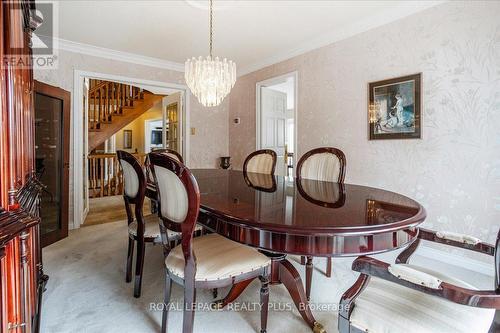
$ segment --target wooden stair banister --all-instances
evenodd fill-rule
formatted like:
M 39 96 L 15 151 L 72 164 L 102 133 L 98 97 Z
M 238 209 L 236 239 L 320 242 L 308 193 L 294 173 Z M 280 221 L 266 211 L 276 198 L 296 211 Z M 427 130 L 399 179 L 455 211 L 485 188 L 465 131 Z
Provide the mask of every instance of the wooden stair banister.
M 160 102 L 163 96 L 153 94 L 135 86 L 120 83 L 90 79 L 89 83 L 88 106 L 89 153 L 90 152 L 114 134 L 155 105 Z
M 88 165 L 89 171 L 88 180 L 89 198 L 95 198 L 109 196 L 119 195 L 123 194 L 123 174 L 120 168 L 116 154 L 117 153 L 105 153 L 103 154 L 92 154 L 88 156 Z M 135 153 L 134 155 L 140 162 L 143 166 L 147 154 L 141 153 Z

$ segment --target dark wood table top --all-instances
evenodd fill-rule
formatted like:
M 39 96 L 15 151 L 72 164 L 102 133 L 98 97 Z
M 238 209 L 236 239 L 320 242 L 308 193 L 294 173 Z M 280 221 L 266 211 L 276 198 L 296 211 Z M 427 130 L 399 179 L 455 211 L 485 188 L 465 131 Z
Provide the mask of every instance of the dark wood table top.
M 410 228 L 419 225 L 426 217 L 425 209 L 416 201 L 397 193 L 371 187 L 303 179 L 299 180 L 282 177 L 251 173 L 244 175 L 243 171 L 212 169 L 194 169 L 193 172 L 200 188 L 202 209 L 232 221 L 265 230 L 307 235 L 314 234 L 356 234 L 385 232 Z
M 316 321 L 309 306 L 304 288 L 298 270 L 285 258 L 289 254 L 306 256 L 327 257 L 354 256 L 372 254 L 389 251 L 408 246 L 418 237 L 418 226 L 426 217 L 425 209 L 417 202 L 405 196 L 392 192 L 364 186 L 302 179 L 295 179 L 251 173 L 246 174 L 241 171 L 214 169 L 196 169 L 192 171 L 199 185 L 201 200 L 200 214 L 198 221 L 208 229 L 235 241 L 258 248 L 272 259 L 270 279 L 272 284 L 283 283 L 288 291 L 302 317 L 314 332 L 324 332 L 323 326 Z M 222 302 L 223 306 L 238 297 L 248 284 L 248 280 L 234 286 Z

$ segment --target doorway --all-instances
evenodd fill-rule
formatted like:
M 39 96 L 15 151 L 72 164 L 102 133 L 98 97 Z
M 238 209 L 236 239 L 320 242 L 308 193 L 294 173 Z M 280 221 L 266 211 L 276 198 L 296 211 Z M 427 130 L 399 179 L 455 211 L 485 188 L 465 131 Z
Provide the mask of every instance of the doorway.
M 297 126 L 296 122 L 297 116 L 297 72 L 293 72 L 259 82 L 256 85 L 256 149 L 272 149 L 277 153 L 276 175 L 293 176 L 296 162 L 296 140 Z
M 91 97 L 88 93 L 91 88 L 87 82 L 93 80 L 106 81 L 118 85 L 127 85 L 132 87 L 130 95 L 126 89 L 126 96 L 140 96 L 137 94 L 144 92 L 144 96 L 159 95 L 164 96 L 156 113 L 151 118 L 163 118 L 163 125 L 167 124 L 166 106 L 172 103 L 173 98 L 177 104 L 178 114 L 174 115 L 178 118 L 177 128 L 178 150 L 185 158 L 186 164 L 189 164 L 189 136 L 185 135 L 186 130 L 189 126 L 189 100 L 186 86 L 177 84 L 130 78 L 114 75 L 75 70 L 74 82 L 75 92 L 74 101 L 83 101 L 74 105 L 73 112 L 73 142 L 82 142 L 82 145 L 74 145 L 73 150 L 74 161 L 73 176 L 73 199 L 74 205 L 73 222 L 69 229 L 79 228 L 86 219 L 90 206 L 89 198 L 91 193 L 87 190 L 91 184 L 88 181 L 88 175 L 92 173 L 93 169 L 89 167 L 89 134 L 93 129 L 90 123 L 101 118 L 93 116 L 92 107 L 88 105 Z M 135 153 L 135 149 L 143 151 L 145 145 L 144 134 L 145 127 L 143 123 L 133 129 L 127 128 L 122 128 L 121 132 L 102 146 L 103 151 L 107 151 L 106 147 L 114 146 L 118 149 L 121 141 L 125 139 L 129 142 L 131 137 L 132 145 L 131 153 Z M 103 161 L 95 167 L 106 177 L 110 170 L 118 170 L 118 166 L 109 161 Z M 112 186 L 101 187 L 100 191 L 109 191 Z M 122 91 L 119 96 L 125 96 Z M 117 94 L 112 94 L 114 99 Z M 83 122 L 79 121 L 83 116 Z M 109 159 L 116 155 L 112 154 Z M 116 184 L 111 181 L 110 185 Z M 114 179 L 109 177 L 106 179 Z M 127 133 L 120 133 L 126 131 Z

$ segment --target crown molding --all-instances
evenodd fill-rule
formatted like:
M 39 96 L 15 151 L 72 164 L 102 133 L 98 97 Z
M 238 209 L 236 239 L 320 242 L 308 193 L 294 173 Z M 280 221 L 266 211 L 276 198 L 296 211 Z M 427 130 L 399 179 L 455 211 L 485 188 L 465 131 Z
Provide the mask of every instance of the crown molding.
M 238 77 L 248 74 L 269 66 L 292 58 L 308 52 L 331 44 L 384 25 L 433 7 L 449 1 L 445 0 L 439 0 L 437 1 L 411 1 L 397 5 L 377 14 L 355 22 L 345 28 L 327 33 L 300 44 L 296 47 L 287 50 L 274 55 L 268 58 L 244 67 L 238 71 Z
M 105 48 L 82 43 L 80 43 L 58 38 L 58 48 L 62 50 L 83 54 L 109 59 L 153 67 L 171 70 L 180 72 L 184 72 L 184 64 L 151 57 Z
M 352 24 L 342 29 L 326 33 L 300 44 L 293 48 L 283 51 L 268 58 L 264 59 L 243 67 L 237 71 L 237 76 L 240 77 L 264 68 L 331 44 L 395 21 L 449 1 L 447 0 L 438 0 L 434 1 L 429 1 L 409 2 L 401 3 L 375 15 L 367 17 Z M 152 57 L 85 44 L 58 38 L 55 44 L 57 48 L 67 51 L 120 61 L 181 72 L 184 72 L 184 64 Z

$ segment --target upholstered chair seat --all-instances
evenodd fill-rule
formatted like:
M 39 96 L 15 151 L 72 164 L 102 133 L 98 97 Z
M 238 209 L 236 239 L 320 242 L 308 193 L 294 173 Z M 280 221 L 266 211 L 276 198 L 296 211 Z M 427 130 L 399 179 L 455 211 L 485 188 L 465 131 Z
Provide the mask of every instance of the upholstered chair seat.
M 398 333 L 402 332 L 409 333 L 455 333 L 488 332 L 495 313 L 495 309 L 477 308 L 455 303 L 448 300 L 420 292 L 373 276 L 366 287 L 357 298 L 351 317 L 351 325 L 363 331 L 382 333 Z M 405 265 L 419 272 L 428 274 L 433 278 L 464 288 L 478 290 L 475 287 L 463 281 L 433 270 L 413 265 Z
M 157 238 L 161 237 L 159 227 L 159 219 L 157 215 L 152 214 L 150 215 L 144 216 L 144 238 Z M 137 220 L 135 220 L 128 225 L 129 234 L 133 236 L 137 236 Z M 179 233 L 172 232 L 172 236 Z M 170 238 L 170 232 L 169 235 Z
M 144 217 L 145 226 L 144 235 L 145 238 L 154 238 L 156 242 L 160 242 L 161 235 L 159 227 L 160 220 L 158 216 L 154 214 L 151 214 Z M 168 230 L 168 235 L 169 241 L 173 241 L 181 239 L 181 233 L 170 230 Z M 135 220 L 128 225 L 129 234 L 133 236 L 137 236 L 137 221 Z M 195 232 L 202 230 L 202 226 L 197 224 L 195 230 Z
M 211 234 L 193 239 L 193 250 L 197 259 L 196 273 L 195 278 L 198 281 L 211 281 L 229 278 L 257 270 L 267 266 L 271 263 L 270 259 L 256 250 L 247 246 L 237 243 L 217 234 Z M 165 261 L 168 272 L 182 279 L 183 279 L 185 264 L 181 245 L 177 245 L 169 254 Z

